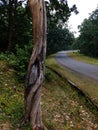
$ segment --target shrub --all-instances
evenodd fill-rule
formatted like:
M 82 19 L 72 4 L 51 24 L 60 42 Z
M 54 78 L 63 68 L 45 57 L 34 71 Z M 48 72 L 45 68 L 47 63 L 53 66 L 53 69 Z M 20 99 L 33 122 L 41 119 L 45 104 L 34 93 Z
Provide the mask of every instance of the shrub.
M 52 81 L 53 77 L 51 71 L 47 69 L 46 68 L 45 75 L 45 80 L 48 82 Z
M 18 44 L 16 47 L 16 52 L 14 53 L 9 53 L 11 54 L 6 53 L 2 53 L 0 54 L 0 58 L 1 60 L 5 60 L 8 64 L 9 66 L 14 68 L 17 72 L 18 78 L 22 83 L 25 78 L 26 73 L 28 64 L 30 57 L 32 49 L 32 45 L 30 44 L 29 46 L 25 45 L 24 48 L 19 48 Z

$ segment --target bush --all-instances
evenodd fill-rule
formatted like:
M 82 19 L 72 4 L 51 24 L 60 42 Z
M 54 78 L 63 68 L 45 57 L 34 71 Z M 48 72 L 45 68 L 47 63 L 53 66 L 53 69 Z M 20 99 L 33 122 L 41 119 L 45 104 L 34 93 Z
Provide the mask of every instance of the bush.
M 2 53 L 0 54 L 0 58 L 1 60 L 5 60 L 8 64 L 11 68 L 12 67 L 17 71 L 18 79 L 23 82 L 23 81 L 25 78 L 28 65 L 30 57 L 32 50 L 32 45 L 31 44 L 28 46 L 25 45 L 24 48 L 19 48 L 18 44 L 16 47 L 16 53 L 15 54 L 13 53 L 7 54 L 9 53 Z
M 47 69 L 46 68 L 45 75 L 45 80 L 48 82 L 52 81 L 53 77 L 51 71 Z

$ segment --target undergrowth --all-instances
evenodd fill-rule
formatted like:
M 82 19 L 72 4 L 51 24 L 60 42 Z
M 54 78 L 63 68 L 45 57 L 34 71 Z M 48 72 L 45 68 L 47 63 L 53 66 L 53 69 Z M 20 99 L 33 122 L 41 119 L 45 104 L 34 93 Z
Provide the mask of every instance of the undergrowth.
M 0 53 L 0 60 L 6 61 L 8 66 L 13 68 L 17 71 L 17 75 L 18 79 L 20 82 L 24 82 L 25 78 L 28 65 L 32 49 L 32 45 L 28 46 L 25 45 L 24 48 L 19 48 L 18 44 L 16 47 L 16 52 L 14 53 L 6 53 L 8 52 L 4 53 L 2 53 L 4 52 Z

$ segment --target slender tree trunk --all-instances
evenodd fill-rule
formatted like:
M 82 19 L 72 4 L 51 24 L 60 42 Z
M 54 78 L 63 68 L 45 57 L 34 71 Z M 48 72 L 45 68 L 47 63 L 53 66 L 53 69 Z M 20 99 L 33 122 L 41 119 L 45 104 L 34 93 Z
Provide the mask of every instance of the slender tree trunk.
M 9 0 L 9 8 L 8 12 L 9 18 L 9 29 L 8 40 L 8 44 L 7 51 L 10 51 L 11 49 L 12 44 L 13 32 L 13 1 L 11 0 Z
M 13 46 L 14 39 L 15 31 L 15 17 L 17 5 L 17 0 L 9 0 L 9 7 L 8 11 L 9 19 L 9 26 L 8 24 L 9 28 L 9 32 L 8 39 L 8 44 L 7 51 L 10 52 Z
M 42 84 L 44 76 L 45 65 L 46 47 L 46 16 L 44 0 L 29 0 L 29 4 L 32 17 L 33 28 L 34 36 L 34 46 L 33 53 L 32 53 L 28 68 L 28 71 L 26 79 L 25 92 L 25 113 L 24 118 L 21 125 L 22 125 L 28 121 L 30 121 L 31 126 L 32 130 L 43 130 L 45 129 L 42 122 L 42 119 L 40 107 L 41 93 Z

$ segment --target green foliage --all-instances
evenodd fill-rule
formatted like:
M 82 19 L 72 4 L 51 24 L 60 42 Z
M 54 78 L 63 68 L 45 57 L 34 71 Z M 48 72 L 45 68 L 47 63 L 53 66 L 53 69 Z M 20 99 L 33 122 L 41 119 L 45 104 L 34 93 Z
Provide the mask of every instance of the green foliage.
M 71 14 L 72 11 L 77 12 L 77 8 L 76 5 L 74 5 L 70 8 L 69 8 L 67 0 L 50 0 L 50 2 L 46 2 L 47 17 L 48 26 L 55 27 L 53 26 L 61 25 L 65 25 L 66 21 L 67 21 Z
M 32 39 L 32 24 L 28 7 L 26 6 L 22 6 L 22 1 L 17 1 L 17 6 L 15 10 L 13 8 L 12 12 L 14 10 L 15 12 L 13 13 L 15 13 L 13 17 L 14 17 L 13 20 L 13 25 L 11 25 L 13 29 L 12 29 L 14 33 L 12 33 L 11 42 L 12 40 L 12 51 L 16 50 L 15 49 L 16 44 L 20 45 L 19 46 L 19 47 L 23 47 L 26 43 L 26 45 L 29 44 L 29 43 Z M 6 0 L 4 3 L 4 0 L 0 0 L 2 1 L 2 5 L 0 2 L 0 15 L 1 13 L 0 18 L 0 39 L 2 40 L 0 40 L 2 44 L 0 44 L 0 50 L 2 50 L 6 51 L 8 47 L 8 45 L 10 32 L 9 28 L 10 30 L 9 23 L 10 19 L 9 17 L 10 5 L 6 3 Z
M 0 49 L 2 49 L 6 48 L 7 44 L 8 34 L 7 35 L 8 29 L 8 21 L 7 8 L 6 2 L 2 0 L 0 3 L 0 40 L 2 44 L 0 44 Z
M 47 55 L 52 54 L 57 52 L 58 51 L 71 49 L 70 48 L 74 40 L 74 36 L 67 28 L 63 28 L 59 26 L 57 27 L 53 27 L 55 28 L 50 27 L 48 31 L 47 40 Z
M 65 2 L 66 1 L 61 1 L 61 2 L 57 0 L 53 0 L 55 1 L 50 1 L 50 3 L 46 3 L 47 15 L 48 20 L 46 21 L 48 21 L 48 25 L 54 26 L 58 24 L 59 22 L 60 21 L 62 22 L 60 23 L 64 23 L 68 20 L 68 16 L 69 17 L 71 12 L 68 6 L 67 1 Z
M 12 64 L 17 71 L 17 75 L 18 74 L 20 80 L 26 79 L 25 78 L 25 77 L 28 65 L 31 53 L 32 49 L 32 45 L 28 46 L 25 45 L 23 49 L 21 48 L 18 47 L 20 46 L 16 46 L 16 54 L 14 56 L 16 57 L 15 61 L 14 58 L 11 63 L 11 61 L 9 62 L 11 66 Z
M 13 19 L 14 19 L 13 25 L 11 25 L 13 29 L 12 37 L 11 42 L 12 40 L 12 50 L 14 53 L 16 44 L 18 44 L 21 49 L 24 45 L 28 45 L 29 43 L 32 39 L 32 25 L 30 13 L 29 9 L 27 5 L 25 6 L 22 5 L 22 0 L 18 1 L 17 2 L 17 7 L 15 7 L 12 5 L 15 9 L 11 10 L 12 11 L 14 10 L 16 12 L 13 12 L 14 14 Z M 51 28 L 53 28 L 58 26 L 58 25 L 62 26 L 66 24 L 66 22 L 70 16 L 72 11 L 75 11 L 77 9 L 75 5 L 71 8 L 69 8 L 67 1 L 61 0 L 52 0 L 54 1 L 50 1 L 50 3 L 46 2 L 47 16 L 47 20 L 49 31 L 51 26 Z M 0 3 L 0 36 L 0 42 L 3 44 L 0 44 L 0 49 L 4 51 L 6 51 L 8 47 L 10 31 L 9 28 L 9 20 L 10 22 L 9 13 L 10 6 L 7 1 L 1 0 L 2 2 L 2 4 Z
M 49 82 L 52 81 L 53 77 L 51 71 L 47 69 L 46 68 L 45 75 L 45 81 Z
M 78 39 L 78 41 L 80 52 L 86 55 L 94 57 L 98 57 L 98 7 L 90 16 L 87 20 L 86 18 L 80 27 L 79 26 L 80 30 L 80 35 Z
M 79 49 L 79 39 L 77 38 L 75 38 L 71 47 L 72 47 L 73 50 L 75 50 Z
M 17 9 L 17 14 L 15 18 L 15 30 L 16 34 L 15 32 L 14 43 L 14 47 L 15 47 L 17 43 L 20 48 L 24 47 L 24 45 L 28 45 L 29 43 L 30 42 L 31 42 L 33 38 L 32 35 L 33 35 L 32 30 L 32 25 L 31 18 L 29 14 L 30 13 L 28 8 L 27 7 L 19 6 Z
M 32 47 L 31 42 L 29 46 L 26 46 L 25 44 L 24 48 L 19 48 L 18 44 L 16 47 L 16 53 L 15 54 L 13 53 L 10 54 L 6 53 L 1 53 L 0 55 L 0 59 L 4 60 L 9 63 L 7 64 L 12 67 L 15 67 L 13 68 L 17 71 L 18 79 L 21 81 L 23 81 L 25 78 L 28 65 L 32 49 Z

